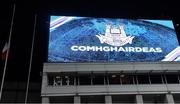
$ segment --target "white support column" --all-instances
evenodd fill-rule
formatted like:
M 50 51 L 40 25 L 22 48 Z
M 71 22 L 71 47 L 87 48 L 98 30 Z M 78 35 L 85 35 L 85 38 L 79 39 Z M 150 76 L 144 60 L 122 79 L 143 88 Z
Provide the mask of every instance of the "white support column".
M 49 101 L 49 97 L 42 97 L 42 104 L 49 104 L 50 102 Z
M 48 84 L 48 80 L 47 73 L 43 72 L 42 81 L 42 83 L 41 94 L 45 94 L 46 92 L 46 88 Z M 42 104 L 49 104 L 49 97 L 46 96 L 42 96 Z
M 112 96 L 108 95 L 106 95 L 105 98 L 105 104 L 112 104 Z
M 46 72 L 43 72 L 42 81 L 41 93 L 46 93 L 46 88 L 48 84 L 48 77 Z
M 80 96 L 74 96 L 74 104 L 81 104 L 81 100 Z
M 171 94 L 166 94 L 165 99 L 167 104 L 176 104 L 174 102 L 173 95 Z
M 142 95 L 136 95 L 136 104 L 143 104 L 143 99 Z

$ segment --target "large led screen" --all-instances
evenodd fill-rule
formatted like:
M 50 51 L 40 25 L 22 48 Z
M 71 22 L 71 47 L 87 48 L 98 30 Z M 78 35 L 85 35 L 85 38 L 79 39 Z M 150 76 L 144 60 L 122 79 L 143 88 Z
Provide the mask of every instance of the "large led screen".
M 85 17 L 61 16 L 51 16 L 50 19 L 49 37 L 48 58 L 48 62 L 148 62 L 171 61 L 180 61 L 180 49 L 173 23 L 171 20 L 158 20 L 136 19 L 99 18 Z

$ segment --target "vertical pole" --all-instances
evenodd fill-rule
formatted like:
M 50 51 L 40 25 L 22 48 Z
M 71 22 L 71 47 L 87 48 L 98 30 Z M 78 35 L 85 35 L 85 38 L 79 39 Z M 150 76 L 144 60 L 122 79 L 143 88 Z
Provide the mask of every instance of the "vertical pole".
M 109 80 L 108 73 L 106 77 L 107 79 L 107 85 L 109 85 Z
M 151 80 L 149 72 L 148 75 L 149 82 L 151 85 Z
M 135 82 L 135 78 L 133 77 L 136 77 L 132 75 L 133 81 L 133 85 L 137 84 Z
M 120 85 L 122 85 L 121 72 L 119 77 L 120 81 Z
M 104 77 L 104 85 L 106 85 L 106 75 L 102 76 Z
M 74 76 L 74 86 L 76 86 L 76 76 Z
M 29 68 L 28 77 L 26 89 L 25 102 L 25 104 L 27 103 L 28 93 L 29 87 L 30 77 L 31 73 L 32 61 L 33 52 L 34 46 L 35 32 L 36 34 L 35 30 L 36 32 L 36 20 L 37 22 L 36 18 L 37 20 L 37 15 L 35 15 L 34 19 L 34 23 L 33 34 L 32 43 L 31 50 L 30 61 Z
M 163 84 L 165 84 L 165 82 L 163 78 L 163 75 L 161 73 L 161 79 Z
M 91 85 L 93 85 L 93 74 L 92 73 L 94 72 L 91 72 L 91 76 L 90 74 L 91 80 Z
M 180 85 L 180 76 L 178 74 L 178 81 Z
M 5 62 L 3 73 L 1 84 L 0 93 L 0 102 L 2 98 L 2 93 L 4 85 L 4 81 L 7 67 L 7 62 L 9 54 L 10 48 L 11 41 L 13 26 L 14 22 L 14 18 L 16 5 L 14 3 L 13 10 L 11 23 L 9 36 L 8 43 L 8 47 L 9 49 L 7 50 Z

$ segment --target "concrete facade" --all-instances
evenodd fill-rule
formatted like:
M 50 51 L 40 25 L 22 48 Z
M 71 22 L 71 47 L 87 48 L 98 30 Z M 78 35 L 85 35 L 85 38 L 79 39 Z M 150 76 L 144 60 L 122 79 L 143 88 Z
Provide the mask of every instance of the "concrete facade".
M 173 104 L 174 104 L 173 94 L 175 94 L 180 93 L 180 84 L 146 84 L 126 85 L 84 85 L 56 86 L 49 86 L 47 80 L 48 82 L 48 76 L 47 78 L 48 73 L 73 72 L 91 72 L 93 71 L 102 73 L 105 72 L 114 72 L 118 71 L 132 73 L 130 72 L 141 73 L 158 73 L 165 72 L 169 73 L 173 72 L 178 73 L 180 69 L 180 64 L 176 62 L 170 63 L 164 62 L 160 62 L 162 63 L 45 63 L 44 65 L 42 87 L 41 95 L 42 97 L 42 102 L 46 102 L 49 103 L 48 97 L 59 96 L 74 96 L 74 103 L 76 104 L 80 104 L 81 102 L 81 96 L 88 95 L 90 96 L 95 95 L 103 95 L 105 98 L 105 104 L 112 104 L 112 96 L 115 95 L 123 95 L 128 96 L 126 95 L 133 94 L 135 97 L 135 102 L 138 104 L 143 104 L 143 96 L 149 94 L 165 94 L 164 103 Z

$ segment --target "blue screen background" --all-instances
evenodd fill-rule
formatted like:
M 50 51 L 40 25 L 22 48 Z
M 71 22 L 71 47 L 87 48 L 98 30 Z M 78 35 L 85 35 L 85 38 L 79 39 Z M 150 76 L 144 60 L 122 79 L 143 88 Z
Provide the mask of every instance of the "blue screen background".
M 130 19 L 121 19 L 101 18 L 79 17 L 74 17 L 69 20 L 63 23 L 63 22 L 55 27 L 50 27 L 49 41 L 48 54 L 48 61 L 51 62 L 156 62 L 160 61 L 165 58 L 165 56 L 169 53 L 174 49 L 179 46 L 179 45 L 174 28 L 173 24 L 171 20 L 148 20 L 138 19 L 134 20 Z M 162 53 L 149 53 L 139 52 L 141 53 L 135 52 L 104 52 L 96 51 L 97 52 L 90 51 L 92 52 L 84 51 L 73 51 L 69 48 L 74 45 L 85 46 L 111 46 L 107 44 L 101 44 L 99 40 L 95 35 L 101 34 L 105 34 L 106 24 L 107 22 L 111 24 L 112 25 L 116 25 L 123 24 L 125 32 L 130 36 L 134 36 L 135 37 L 132 42 L 134 43 L 130 44 L 127 44 L 121 47 L 161 47 L 163 51 Z M 51 22 L 59 18 L 63 18 L 60 16 L 51 16 Z

